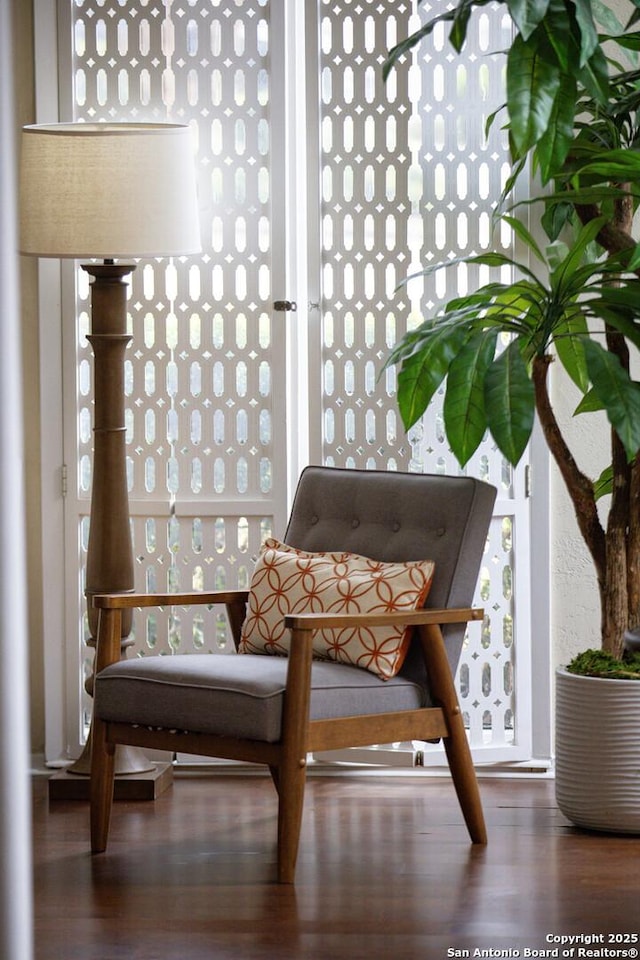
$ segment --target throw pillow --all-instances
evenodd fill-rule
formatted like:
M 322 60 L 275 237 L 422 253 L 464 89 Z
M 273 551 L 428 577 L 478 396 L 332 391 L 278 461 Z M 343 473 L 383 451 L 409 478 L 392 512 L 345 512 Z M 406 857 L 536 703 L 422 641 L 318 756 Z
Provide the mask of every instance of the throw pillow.
M 339 614 L 388 612 L 419 609 L 423 606 L 431 584 L 434 568 L 433 561 L 415 561 L 403 563 L 385 563 L 350 553 L 310 553 L 295 549 L 274 539 L 267 539 L 252 575 L 246 620 L 243 625 L 239 653 L 287 655 L 289 651 L 289 634 L 282 621 L 287 613 L 322 612 Z M 384 679 L 392 678 L 402 666 L 409 645 L 412 627 L 386 626 L 319 630 L 314 634 L 313 649 L 315 657 L 347 663 L 369 670 Z

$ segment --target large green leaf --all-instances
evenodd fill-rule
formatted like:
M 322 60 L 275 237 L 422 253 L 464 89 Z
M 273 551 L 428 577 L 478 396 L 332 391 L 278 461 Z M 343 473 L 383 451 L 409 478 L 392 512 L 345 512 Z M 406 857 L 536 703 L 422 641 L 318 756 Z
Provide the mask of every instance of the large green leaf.
M 540 262 L 545 262 L 544 256 L 533 236 L 522 221 L 508 215 L 504 214 L 501 218 L 504 222 L 508 224 L 517 236 L 534 255 Z
M 454 16 L 452 26 L 449 35 L 449 40 L 456 51 L 460 53 L 466 39 L 466 34 L 468 22 L 474 5 L 474 0 L 459 0 L 457 7 L 454 10 Z
M 617 149 L 608 151 L 602 151 L 598 159 L 587 163 L 580 167 L 579 171 L 580 175 L 598 175 L 606 177 L 611 180 L 626 181 L 640 178 L 640 151 L 625 149 Z
M 567 156 L 574 137 L 574 122 L 576 106 L 576 80 L 570 76 L 565 76 L 564 80 L 556 94 L 547 129 L 538 142 L 536 148 L 536 155 L 539 165 L 542 182 L 546 184 L 562 166 Z
M 406 431 L 418 421 L 425 411 L 434 394 L 446 376 L 450 364 L 463 345 L 466 335 L 462 327 L 435 327 L 430 335 L 424 342 L 420 349 L 405 360 L 398 376 L 398 386 L 397 401 Z
M 548 12 L 541 24 L 535 38 L 540 53 L 543 58 L 558 64 L 564 76 L 576 74 L 582 66 L 580 33 L 575 16 L 573 5 L 566 3 L 562 0 L 551 0 Z
M 591 0 L 573 0 L 575 8 L 575 13 L 580 29 L 581 38 L 580 45 L 580 66 L 583 67 L 590 58 L 598 46 L 598 35 L 593 16 Z
M 624 28 L 622 23 L 614 13 L 607 2 L 603 2 L 603 0 L 591 0 L 594 18 L 600 28 L 610 35 L 610 38 L 616 38 L 624 32 Z M 602 36 L 601 41 L 608 38 Z
M 574 210 L 573 205 L 568 202 L 564 201 L 562 202 L 551 202 L 547 205 L 543 214 L 540 219 L 541 225 L 548 237 L 552 242 L 556 241 L 571 220 Z
M 608 63 L 600 47 L 597 47 L 588 61 L 579 73 L 578 78 L 590 95 L 598 102 L 602 104 L 606 104 L 609 94 L 609 78 Z
M 543 203 L 548 206 L 553 206 L 557 204 L 597 204 L 603 201 L 637 197 L 640 191 L 636 185 L 631 182 L 628 189 L 624 189 L 608 184 L 602 183 L 589 186 L 572 186 L 570 191 L 566 189 L 551 192 L 542 196 L 535 196 L 530 199 L 519 200 L 511 209 Z M 571 151 L 575 153 L 575 143 Z M 556 174 L 556 181 L 560 178 Z
M 497 331 L 483 332 L 472 338 L 459 352 L 449 367 L 443 411 L 447 436 L 453 452 L 461 465 L 465 465 L 481 442 L 487 427 L 484 397 L 484 384 L 486 372 L 494 357 L 497 337 Z
M 474 255 L 463 258 L 466 263 L 473 264 L 483 265 L 496 268 L 505 266 L 513 268 L 520 272 L 529 276 L 534 280 L 535 276 L 532 270 L 523 263 L 519 262 L 504 254 L 497 252 L 486 252 L 486 253 Z
M 583 393 L 587 390 L 589 383 L 589 378 L 584 351 L 583 340 L 588 333 L 585 317 L 580 311 L 573 311 L 564 313 L 562 320 L 557 325 L 554 331 L 554 343 L 561 363 L 573 381 Z
M 537 143 L 547 130 L 553 110 L 554 102 L 562 80 L 562 74 L 559 67 L 543 59 L 532 41 L 526 43 L 519 34 L 509 50 L 507 64 L 507 100 L 510 122 L 510 129 L 517 156 L 521 156 Z
M 533 428 L 535 404 L 534 388 L 521 355 L 517 341 L 513 341 L 491 365 L 485 375 L 485 409 L 489 428 L 499 448 L 508 461 L 514 465 L 518 463 L 527 445 Z
M 620 438 L 629 458 L 634 457 L 640 448 L 640 385 L 631 380 L 615 355 L 606 350 L 593 340 L 585 340 L 584 346 L 587 365 L 593 388 L 603 405 L 610 423 Z
M 528 39 L 544 17 L 548 9 L 550 0 L 507 0 L 507 4 L 511 17 L 525 40 Z
M 606 40 L 611 40 L 622 47 L 635 51 L 640 52 L 640 31 L 632 34 L 606 36 L 601 39 Z
M 593 389 L 590 389 L 583 397 L 574 411 L 573 416 L 601 411 L 605 409 L 603 404 Z

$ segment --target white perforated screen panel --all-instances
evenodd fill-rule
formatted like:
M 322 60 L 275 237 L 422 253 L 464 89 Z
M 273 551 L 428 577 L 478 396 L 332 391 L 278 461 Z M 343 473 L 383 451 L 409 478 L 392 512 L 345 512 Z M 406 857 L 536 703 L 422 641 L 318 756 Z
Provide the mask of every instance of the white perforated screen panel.
M 491 212 L 509 174 L 508 143 L 498 121 L 485 138 L 485 122 L 504 100 L 504 58 L 498 54 L 509 42 L 511 23 L 498 6 L 484 8 L 471 19 L 463 57 L 455 56 L 442 23 L 418 49 L 409 67 L 395 70 L 385 86 L 380 68 L 390 47 L 417 27 L 416 11 L 430 19 L 442 11 L 442 3 L 399 3 L 394 0 L 320 0 L 320 86 L 322 301 L 321 343 L 323 456 L 326 462 L 342 466 L 441 473 L 461 472 L 447 444 L 442 417 L 442 396 L 436 396 L 425 419 L 405 434 L 395 401 L 395 370 L 381 371 L 390 348 L 407 329 L 417 325 L 441 304 L 489 279 L 486 268 L 460 265 L 400 285 L 424 266 L 488 249 L 497 242 L 509 253 L 514 240 L 508 231 L 492 238 Z M 515 482 L 513 471 L 488 437 L 464 469 L 498 487 L 499 501 L 482 568 L 477 602 L 487 610 L 484 627 L 470 627 L 457 680 L 472 744 L 480 749 L 516 744 L 515 619 L 513 583 L 515 575 L 514 530 L 516 510 L 522 506 L 522 485 Z M 519 509 L 519 535 L 526 539 L 527 511 Z

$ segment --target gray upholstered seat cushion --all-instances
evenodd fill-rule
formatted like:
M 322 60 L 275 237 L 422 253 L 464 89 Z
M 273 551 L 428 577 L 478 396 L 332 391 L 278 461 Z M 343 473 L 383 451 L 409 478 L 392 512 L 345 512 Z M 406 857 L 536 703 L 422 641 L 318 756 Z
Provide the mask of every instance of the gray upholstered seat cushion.
M 95 679 L 95 711 L 104 720 L 273 742 L 280 738 L 282 709 L 286 678 L 287 662 L 285 658 L 259 655 L 186 654 L 174 656 L 156 656 L 120 662 L 104 669 Z M 402 677 L 384 681 L 367 671 L 346 665 L 317 661 L 312 664 L 311 719 L 384 713 L 428 706 L 424 687 Z

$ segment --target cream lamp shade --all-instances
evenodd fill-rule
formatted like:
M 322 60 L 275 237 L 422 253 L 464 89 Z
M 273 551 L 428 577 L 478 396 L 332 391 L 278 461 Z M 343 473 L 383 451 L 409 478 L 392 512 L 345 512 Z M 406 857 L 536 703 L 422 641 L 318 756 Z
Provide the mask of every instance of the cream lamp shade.
M 201 251 L 194 156 L 190 129 L 185 125 L 142 123 L 66 123 L 23 127 L 21 159 L 20 252 L 41 257 L 72 258 L 142 258 L 191 254 Z

